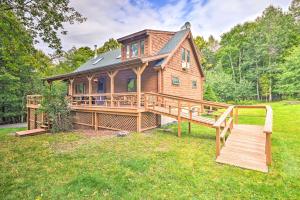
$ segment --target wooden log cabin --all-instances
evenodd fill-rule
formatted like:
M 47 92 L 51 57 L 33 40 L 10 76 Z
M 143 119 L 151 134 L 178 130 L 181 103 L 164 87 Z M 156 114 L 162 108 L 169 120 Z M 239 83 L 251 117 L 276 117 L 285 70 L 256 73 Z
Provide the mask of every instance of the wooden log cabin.
M 121 48 L 114 50 L 95 56 L 77 69 L 72 73 L 55 76 L 46 79 L 49 83 L 60 80 L 68 82 L 68 96 L 72 99 L 72 103 L 71 107 L 74 115 L 74 126 L 80 128 L 105 128 L 117 130 L 142 131 L 159 126 L 164 119 L 159 115 L 145 111 L 144 106 L 144 94 L 148 92 L 161 93 L 202 100 L 203 96 L 203 87 L 204 75 L 199 60 L 199 54 L 195 46 L 190 28 L 188 24 L 178 32 L 155 30 L 144 30 L 119 38 L 118 41 L 122 46 Z M 29 128 L 34 126 L 29 124 Z
M 270 106 L 237 106 L 203 100 L 204 73 L 201 67 L 199 54 L 194 43 L 189 23 L 186 23 L 182 29 L 176 32 L 155 30 L 144 30 L 119 38 L 118 42 L 122 44 L 120 49 L 113 50 L 96 56 L 71 73 L 51 77 L 44 79 L 50 83 L 54 81 L 64 81 L 68 83 L 68 94 L 74 127 L 80 129 L 99 129 L 124 130 L 140 132 L 157 127 L 166 122 L 171 118 L 178 121 L 178 136 L 181 137 L 181 121 L 188 121 L 188 132 L 191 132 L 191 122 L 216 129 L 216 162 L 267 172 L 271 161 L 272 110 Z M 45 126 L 45 115 L 34 111 L 39 107 L 42 96 L 38 95 L 28 95 L 27 100 L 28 132 L 19 132 L 19 136 L 41 132 Z M 264 126 L 238 124 L 238 109 L 264 109 L 266 113 Z M 206 117 L 213 113 L 214 117 Z

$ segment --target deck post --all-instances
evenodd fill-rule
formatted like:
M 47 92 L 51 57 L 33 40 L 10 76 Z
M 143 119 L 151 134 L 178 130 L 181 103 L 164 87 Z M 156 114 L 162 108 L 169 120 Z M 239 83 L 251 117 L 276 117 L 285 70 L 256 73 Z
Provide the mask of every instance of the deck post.
M 230 123 L 230 133 L 232 131 L 233 127 L 233 117 L 234 113 L 233 115 L 233 108 L 230 113 L 230 118 L 232 119 Z
M 88 79 L 88 83 L 89 91 L 88 89 L 89 101 L 89 106 L 92 106 L 92 83 L 93 75 L 87 77 Z
M 98 131 L 98 115 L 95 111 L 94 116 L 94 125 L 95 131 Z
M 137 116 L 137 132 L 141 132 L 141 112 L 139 112 Z
M 188 107 L 189 113 L 189 117 L 190 121 L 188 123 L 188 131 L 190 135 L 191 132 L 191 126 L 192 114 L 192 110 L 189 102 Z
M 27 107 L 27 129 L 30 130 L 30 109 L 31 108 Z
M 217 127 L 216 130 L 216 156 L 217 158 L 220 154 L 220 127 Z
M 182 101 L 178 100 L 178 137 L 181 137 L 181 102 Z
M 69 95 L 72 96 L 73 96 L 73 85 L 74 79 L 69 79 L 70 82 L 69 87 Z
M 36 130 L 37 126 L 37 117 L 36 108 L 34 111 L 34 127 Z
M 115 70 L 117 71 L 113 71 L 107 72 L 109 77 L 110 77 L 110 96 L 111 104 L 110 104 L 112 108 L 114 106 L 113 102 L 114 88 L 114 78 L 119 71 L 120 70 Z
M 266 135 L 266 144 L 265 144 L 266 146 L 265 151 L 266 157 L 266 161 L 267 165 L 271 165 L 272 156 L 271 155 L 271 133 L 265 133 Z
M 235 124 L 238 124 L 238 107 L 236 107 L 235 110 Z
M 141 76 L 146 67 L 147 67 L 148 63 L 145 63 L 141 66 L 136 68 L 132 68 L 132 69 L 136 75 L 137 87 L 137 107 L 140 108 L 141 106 Z

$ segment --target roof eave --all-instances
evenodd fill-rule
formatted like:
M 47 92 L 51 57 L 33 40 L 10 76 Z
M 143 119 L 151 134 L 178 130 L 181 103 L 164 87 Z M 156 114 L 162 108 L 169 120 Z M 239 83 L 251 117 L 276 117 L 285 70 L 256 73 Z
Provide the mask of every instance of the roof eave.
M 137 59 L 134 59 L 119 63 L 115 64 L 108 65 L 91 69 L 78 72 L 73 72 L 66 74 L 59 75 L 50 77 L 44 78 L 42 80 L 50 82 L 58 80 L 62 80 L 66 79 L 71 78 L 78 75 L 88 74 L 96 72 L 104 71 L 108 71 L 113 70 L 124 67 L 128 67 L 128 65 L 134 66 L 140 64 L 145 63 L 139 58 L 135 58 Z

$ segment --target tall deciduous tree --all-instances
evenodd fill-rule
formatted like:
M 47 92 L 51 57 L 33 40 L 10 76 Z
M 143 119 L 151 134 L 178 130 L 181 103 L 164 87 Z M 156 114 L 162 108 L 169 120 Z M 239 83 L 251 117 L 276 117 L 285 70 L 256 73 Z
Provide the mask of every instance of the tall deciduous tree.
M 69 0 L 0 0 L 0 19 L 4 21 L 9 21 L 7 14 L 13 12 L 14 14 L 21 23 L 21 24 L 25 26 L 31 36 L 36 39 L 41 39 L 45 42 L 49 44 L 49 47 L 60 51 L 62 47 L 61 46 L 61 41 L 59 37 L 60 34 L 64 34 L 68 33 L 64 29 L 64 23 L 68 23 L 72 24 L 76 22 L 82 22 L 86 19 L 71 6 Z

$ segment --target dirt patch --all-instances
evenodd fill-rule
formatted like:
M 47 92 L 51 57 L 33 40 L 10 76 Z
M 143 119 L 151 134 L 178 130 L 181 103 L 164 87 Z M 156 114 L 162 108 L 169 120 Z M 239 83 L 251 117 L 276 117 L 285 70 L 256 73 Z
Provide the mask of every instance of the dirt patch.
M 84 135 L 84 136 L 91 137 L 107 136 L 116 136 L 118 131 L 111 130 L 105 129 L 100 129 L 97 131 L 89 129 L 82 129 L 77 131 L 78 132 Z

